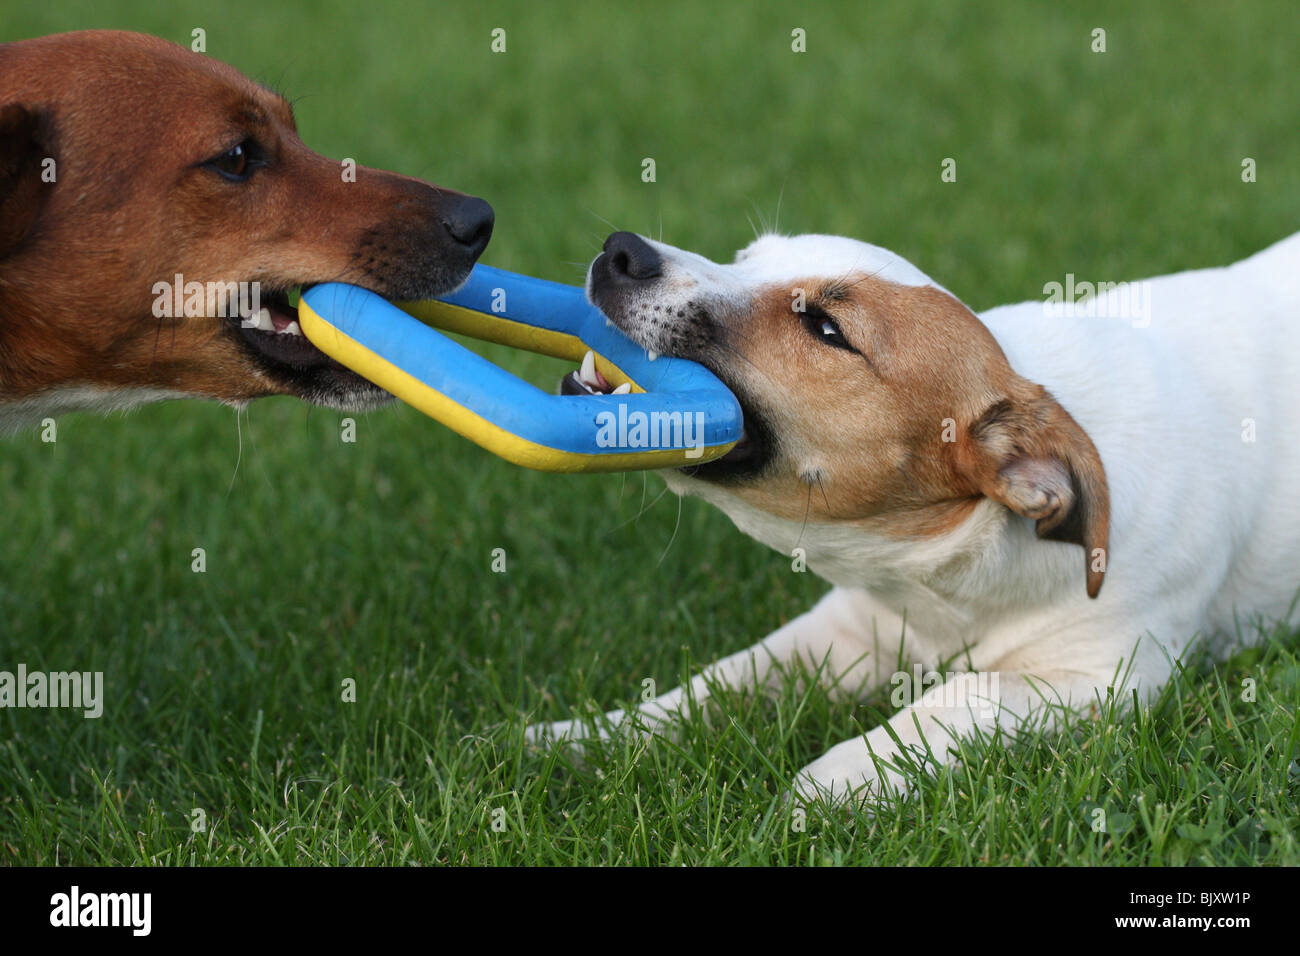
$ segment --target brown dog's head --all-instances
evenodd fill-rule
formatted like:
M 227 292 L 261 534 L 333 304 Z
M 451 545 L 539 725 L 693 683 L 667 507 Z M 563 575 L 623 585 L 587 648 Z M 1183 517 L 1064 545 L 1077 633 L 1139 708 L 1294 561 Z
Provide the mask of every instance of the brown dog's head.
M 694 359 L 714 371 L 738 397 L 745 415 L 746 437 L 728 456 L 674 475 L 673 485 L 701 493 L 773 540 L 793 540 L 807 525 L 860 527 L 894 539 L 935 537 L 958 527 L 984 497 L 1036 521 L 1039 536 L 1083 545 L 1087 553 L 1087 590 L 1095 597 L 1102 584 L 1110 505 L 1102 462 L 1087 435 L 1045 389 L 1015 374 L 991 333 L 968 308 L 904 260 L 868 243 L 830 236 L 762 237 L 726 265 L 627 233 L 615 233 L 589 269 L 588 293 L 593 303 L 639 344 L 658 353 Z
M 87 31 L 0 45 L 0 400 L 36 399 L 60 389 L 207 396 L 231 403 L 279 393 L 338 408 L 361 409 L 382 402 L 387 394 L 324 356 L 301 335 L 287 290 L 326 281 L 352 282 L 391 299 L 421 299 L 445 293 L 463 282 L 490 237 L 494 216 L 487 202 L 414 179 L 324 158 L 301 143 L 289 103 L 227 65 L 154 37 L 114 31 Z M 252 312 L 235 290 L 256 289 L 262 310 Z M 205 289 L 202 310 L 191 292 Z M 245 304 L 241 315 L 224 293 Z

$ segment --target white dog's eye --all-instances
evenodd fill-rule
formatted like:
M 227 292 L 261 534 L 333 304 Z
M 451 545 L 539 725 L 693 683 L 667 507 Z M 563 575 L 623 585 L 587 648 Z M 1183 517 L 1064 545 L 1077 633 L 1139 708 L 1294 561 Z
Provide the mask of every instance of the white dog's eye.
M 856 351 L 844 336 L 837 322 L 829 315 L 819 308 L 809 305 L 802 315 L 803 326 L 812 334 L 825 344 L 851 351 Z

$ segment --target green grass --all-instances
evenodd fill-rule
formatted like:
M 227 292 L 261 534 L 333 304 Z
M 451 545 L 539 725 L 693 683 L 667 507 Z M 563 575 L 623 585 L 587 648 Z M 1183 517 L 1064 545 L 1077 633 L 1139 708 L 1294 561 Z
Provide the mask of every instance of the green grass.
M 565 755 L 527 752 L 519 735 L 526 718 L 561 719 L 583 706 L 627 703 L 649 676 L 664 690 L 705 661 L 748 645 L 805 608 L 825 589 L 698 502 L 662 497 L 657 477 L 552 477 L 511 468 L 404 407 L 359 418 L 355 444 L 341 442 L 339 414 L 279 400 L 256 403 L 242 422 L 220 406 L 179 402 L 112 419 L 66 416 L 52 445 L 26 432 L 0 454 L 0 668 L 104 670 L 109 699 L 99 721 L 57 711 L 0 710 L 0 859 L 8 863 L 903 863 L 1298 864 L 1300 643 L 1283 633 L 1221 668 L 1193 667 L 1147 713 L 1091 719 L 1069 732 L 972 744 L 962 767 L 925 780 L 916 801 L 875 814 L 814 815 L 798 833 L 779 795 L 802 764 L 888 715 L 879 705 L 848 709 L 791 688 L 774 702 L 726 694 L 712 728 L 692 723 L 678 742 L 611 744 L 577 767 Z M 573 282 L 613 223 L 722 257 L 746 242 L 758 217 L 790 230 L 847 233 L 899 250 L 978 308 L 1034 297 L 1063 274 L 1120 280 L 1233 261 L 1300 226 L 1300 128 L 1293 119 L 1300 29 L 1290 3 L 1057 9 L 1034 3 L 857 4 L 638 4 L 607 11 L 584 4 L 306 4 L 7 4 L 0 16 L 3 39 L 94 25 L 141 29 L 182 40 L 203 26 L 210 53 L 290 93 L 306 140 L 325 153 L 423 176 L 490 198 L 499 216 L 487 263 Z M 554 362 L 491 351 L 539 383 L 554 382 Z M 507 28 L 508 53 L 489 53 L 489 30 Z M 1108 53 L 1088 52 L 1092 27 L 1108 29 Z M 789 52 L 794 26 L 808 30 L 808 54 Z M 942 158 L 957 158 L 958 182 L 939 182 Z M 1244 156 L 1258 160 L 1258 183 L 1240 182 Z M 641 158 L 656 158 L 658 182 L 640 182 Z M 492 549 L 506 549 L 508 572 L 491 573 Z M 206 549 L 207 572 L 190 571 L 195 547 Z M 1094 809 L 1106 810 L 1107 833 L 1091 831 Z M 339 699 L 346 678 L 357 681 L 356 703 Z M 207 831 L 191 832 L 193 809 L 206 814 Z M 1255 702 L 1240 699 L 1245 678 L 1256 681 Z

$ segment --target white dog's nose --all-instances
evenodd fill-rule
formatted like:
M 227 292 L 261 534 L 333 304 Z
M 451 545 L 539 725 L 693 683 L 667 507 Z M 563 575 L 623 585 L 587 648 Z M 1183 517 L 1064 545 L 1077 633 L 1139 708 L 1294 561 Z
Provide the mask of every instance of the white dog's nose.
M 608 274 L 613 281 L 641 281 L 659 277 L 662 273 L 662 259 L 657 251 L 638 235 L 630 232 L 616 232 L 609 236 L 603 246 Z

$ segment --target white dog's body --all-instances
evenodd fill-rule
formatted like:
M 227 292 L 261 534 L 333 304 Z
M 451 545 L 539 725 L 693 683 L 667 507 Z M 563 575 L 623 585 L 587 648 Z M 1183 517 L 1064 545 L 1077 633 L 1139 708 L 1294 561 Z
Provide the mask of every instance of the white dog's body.
M 1190 630 L 1160 636 L 1181 648 L 1194 631 L 1208 637 L 1232 637 L 1240 615 L 1284 618 L 1300 586 L 1300 499 L 1292 493 L 1300 484 L 1300 233 L 1231 266 L 1179 273 L 1150 280 L 1150 317 L 1140 320 L 1081 318 L 1043 320 L 1041 301 L 996 308 L 981 315 L 1018 372 L 1046 386 L 1090 434 L 1105 463 L 1110 485 L 1112 537 L 1108 600 L 1126 599 L 1127 620 L 1143 623 L 1154 616 L 1172 623 L 1185 614 Z
M 1143 315 L 1050 317 L 1042 300 L 996 308 L 979 315 L 1016 373 L 1046 388 L 1097 447 L 1109 490 L 1109 546 L 1096 550 L 1104 562 L 1106 586 L 1094 601 L 1080 588 L 1078 548 L 1035 536 L 1033 522 L 985 496 L 951 530 L 924 536 L 875 533 L 860 520 L 796 520 L 761 498 L 758 506 L 730 485 L 668 473 L 667 482 L 678 493 L 699 495 L 725 511 L 741 530 L 787 555 L 803 548 L 810 568 L 836 586 L 818 605 L 750 649 L 718 662 L 691 683 L 639 708 L 650 729 L 664 728 L 714 684 L 765 683 L 770 666 L 803 658 L 846 694 L 870 691 L 888 683 L 902 661 L 995 675 L 994 690 L 971 674 L 952 674 L 936 696 L 911 704 L 882 727 L 838 745 L 803 771 L 798 788 L 840 797 L 886 778 L 905 788 L 904 776 L 872 759 L 898 754 L 894 736 L 947 760 L 951 737 L 997 726 L 1010 730 L 1030 715 L 1053 717 L 1043 701 L 1085 708 L 1109 690 L 1149 695 L 1161 687 L 1193 639 L 1211 639 L 1217 654 L 1254 633 L 1255 620 L 1286 620 L 1300 585 L 1300 430 L 1300 233 L 1236 265 L 1151 279 Z M 926 276 L 879 248 L 831 237 L 762 238 L 731 266 L 719 266 L 659 244 L 655 294 L 619 290 L 620 300 L 697 303 L 755 286 L 784 288 L 809 276 L 870 275 L 904 286 L 935 285 Z M 797 423 L 781 436 L 783 456 L 801 476 L 811 472 L 833 502 L 837 472 L 817 459 L 817 426 Z M 623 327 L 650 348 L 666 333 L 604 306 Z M 538 730 L 545 736 L 581 736 L 595 728 L 566 722 Z M 774 390 L 762 400 L 777 410 L 784 399 Z

